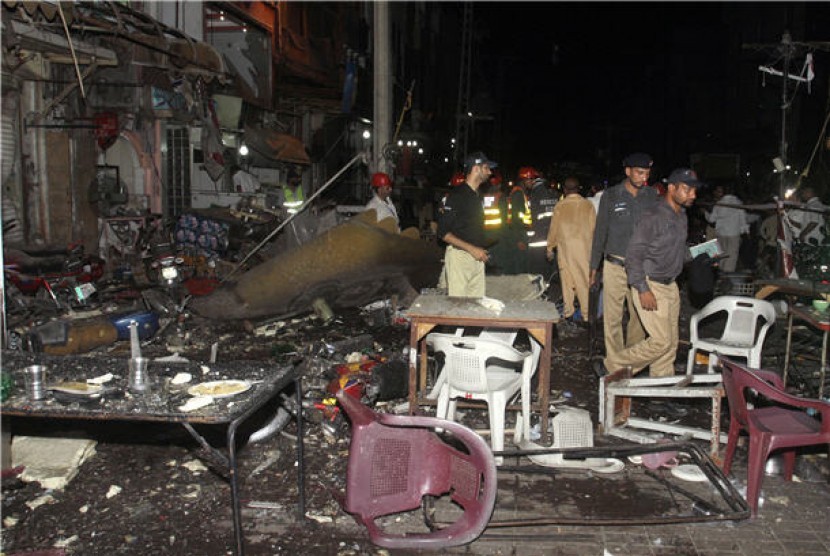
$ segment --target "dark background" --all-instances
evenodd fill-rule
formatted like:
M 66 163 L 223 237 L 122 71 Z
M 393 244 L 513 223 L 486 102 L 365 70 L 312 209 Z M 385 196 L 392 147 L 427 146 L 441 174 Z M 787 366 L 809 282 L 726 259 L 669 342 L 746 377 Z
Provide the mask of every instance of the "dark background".
M 743 176 L 749 170 L 752 183 L 735 185 L 760 189 L 771 179 L 771 159 L 778 155 L 780 142 L 782 78 L 759 73 L 758 65 L 784 66 L 780 44 L 784 29 L 789 30 L 795 43 L 816 43 L 795 48 L 790 73 L 800 74 L 807 51 L 814 51 L 816 76 L 809 93 L 805 84 L 790 83 L 787 95 L 795 97 L 788 115 L 789 160 L 796 169 L 805 167 L 828 109 L 828 70 L 830 63 L 830 8 L 827 3 L 720 3 L 610 3 L 476 2 L 471 106 L 477 114 L 492 114 L 492 120 L 477 122 L 470 136 L 470 150 L 480 148 L 499 161 L 508 176 L 520 165 L 532 164 L 554 173 L 564 165 L 610 179 L 621 173 L 620 159 L 628 152 L 644 150 L 655 157 L 655 175 L 666 176 L 674 166 L 689 165 L 691 153 L 739 153 Z M 815 169 L 826 176 L 826 155 L 821 156 Z

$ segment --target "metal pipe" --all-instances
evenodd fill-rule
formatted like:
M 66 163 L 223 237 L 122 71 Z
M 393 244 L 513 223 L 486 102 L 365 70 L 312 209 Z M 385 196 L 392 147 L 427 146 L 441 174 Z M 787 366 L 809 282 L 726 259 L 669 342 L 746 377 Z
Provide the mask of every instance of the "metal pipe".
M 319 189 L 306 200 L 298 209 L 296 213 L 292 214 L 256 246 L 252 249 L 250 253 L 237 264 L 238 265 L 219 282 L 223 283 L 240 269 L 242 265 L 269 241 L 288 224 L 292 222 L 294 218 L 308 207 L 310 203 L 331 185 L 341 175 L 356 162 L 362 160 L 365 164 L 368 157 L 368 152 L 359 153 L 334 175 Z

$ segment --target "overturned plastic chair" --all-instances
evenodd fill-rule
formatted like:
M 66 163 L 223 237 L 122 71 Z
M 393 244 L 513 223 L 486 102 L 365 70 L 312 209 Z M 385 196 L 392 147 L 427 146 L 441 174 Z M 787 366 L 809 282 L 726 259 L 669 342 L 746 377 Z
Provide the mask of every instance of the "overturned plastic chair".
M 340 501 L 343 508 L 367 528 L 371 541 L 376 545 L 388 548 L 436 549 L 467 544 L 478 538 L 489 522 L 494 508 L 497 486 L 495 461 L 488 446 L 475 432 L 459 424 L 430 417 L 379 414 L 364 406 L 355 398 L 341 390 L 336 397 L 352 424 L 345 498 Z M 377 522 L 380 517 L 418 509 L 426 496 L 440 497 L 446 495 L 463 510 L 463 514 L 448 527 L 423 533 L 392 533 L 382 528 Z M 435 431 L 442 430 L 463 446 L 446 442 Z
M 503 450 L 504 444 L 505 414 L 507 403 L 520 391 L 522 410 L 515 433 L 516 444 L 529 435 L 531 378 L 534 373 L 532 353 L 521 352 L 503 342 L 475 337 L 448 337 L 434 338 L 434 349 L 445 353 L 444 369 L 445 379 L 439 391 L 436 413 L 437 418 L 455 420 L 456 398 L 485 401 L 487 405 L 492 449 L 497 452 Z M 496 463 L 502 463 L 499 456 Z
M 749 368 L 722 357 L 722 376 L 729 403 L 730 425 L 723 467 L 724 475 L 729 473 L 740 433 L 745 430 L 749 436 L 749 448 L 747 468 L 747 491 L 746 498 L 753 516 L 757 514 L 758 500 L 767 460 L 771 453 L 781 451 L 784 456 L 784 479 L 791 482 L 795 464 L 796 448 L 823 444 L 830 448 L 830 403 L 819 399 L 801 398 L 785 393 L 782 378 L 775 372 Z M 750 406 L 746 396 L 747 389 L 775 405 Z M 812 410 L 821 416 L 820 420 L 809 415 L 806 410 Z
M 761 366 L 762 348 L 766 334 L 777 318 L 774 307 L 769 301 L 739 296 L 722 296 L 714 299 L 691 317 L 690 324 L 690 346 L 687 362 L 687 374 L 692 374 L 697 351 L 709 352 L 708 372 L 712 373 L 717 363 L 717 355 L 739 356 L 747 359 L 749 367 L 757 368 Z M 701 338 L 699 329 L 700 323 L 709 317 L 724 311 L 728 314 L 724 330 L 719 338 Z M 758 326 L 761 319 L 765 321 L 759 330 Z

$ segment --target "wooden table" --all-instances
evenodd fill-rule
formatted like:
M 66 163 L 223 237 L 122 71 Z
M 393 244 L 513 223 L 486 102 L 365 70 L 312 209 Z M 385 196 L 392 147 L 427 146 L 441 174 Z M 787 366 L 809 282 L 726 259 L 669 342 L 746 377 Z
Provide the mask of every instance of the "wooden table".
M 147 370 L 155 385 L 150 393 L 138 396 L 125 393 L 127 378 L 127 360 L 111 357 L 63 357 L 38 354 L 4 351 L 2 355 L 2 368 L 14 377 L 13 395 L 4 401 L 1 408 L 4 431 L 9 427 L 9 417 L 104 421 L 123 421 L 177 423 L 182 425 L 202 446 L 213 454 L 215 459 L 227 466 L 229 474 L 236 554 L 244 555 L 244 547 L 238 484 L 236 433 L 239 426 L 292 383 L 296 384 L 297 407 L 301 407 L 301 373 L 298 367 L 266 368 L 259 362 L 241 361 L 230 364 L 207 363 L 208 372 L 204 372 L 203 363 L 164 363 L 151 361 Z M 31 364 L 46 365 L 46 385 L 71 381 L 82 381 L 110 372 L 115 376 L 99 399 L 51 397 L 39 402 L 32 402 L 26 397 L 22 369 Z M 250 389 L 232 397 L 215 398 L 212 404 L 189 413 L 182 412 L 179 408 L 189 397 L 185 389 L 178 391 L 169 387 L 169 379 L 179 372 L 189 372 L 196 378 L 192 383 L 229 379 L 247 380 L 252 384 Z M 298 519 L 304 520 L 304 471 L 302 419 L 298 419 L 297 443 Z M 227 427 L 227 456 L 209 443 L 192 425 L 214 425 Z
M 830 333 L 830 312 L 826 311 L 820 312 L 811 307 L 795 305 L 791 305 L 789 309 L 783 380 L 785 385 L 787 381 L 791 351 L 792 326 L 794 318 L 798 318 L 808 323 L 813 327 L 823 332 L 823 338 L 821 352 L 820 380 L 818 394 L 819 399 L 823 396 L 823 392 L 827 366 L 828 336 Z
M 760 287 L 754 296 L 759 299 L 765 299 L 769 296 L 775 293 L 779 293 L 796 296 L 808 296 L 812 298 L 818 298 L 823 293 L 830 293 L 830 284 L 824 284 L 818 281 L 787 279 L 778 279 L 758 280 L 754 283 Z
M 560 319 L 555 304 L 540 300 L 501 302 L 505 305 L 500 312 L 487 307 L 476 298 L 456 297 L 428 294 L 417 297 L 407 312 L 407 316 L 411 321 L 409 363 L 409 409 L 411 414 L 416 413 L 422 389 L 426 386 L 427 354 L 425 336 L 438 325 L 509 329 L 523 329 L 542 346 L 538 372 L 538 394 L 542 436 L 547 435 L 549 411 L 550 387 L 550 372 L 552 353 L 553 325 Z M 420 369 L 416 360 L 420 353 Z

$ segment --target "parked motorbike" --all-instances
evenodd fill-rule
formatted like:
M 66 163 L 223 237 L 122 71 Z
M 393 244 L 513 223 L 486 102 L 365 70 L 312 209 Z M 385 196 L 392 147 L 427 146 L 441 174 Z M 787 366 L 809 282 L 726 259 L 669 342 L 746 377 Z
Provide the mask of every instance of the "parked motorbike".
M 21 294 L 34 296 L 36 299 L 50 301 L 58 308 L 69 310 L 88 307 L 97 289 L 94 283 L 104 274 L 104 261 L 97 256 L 85 254 L 83 245 L 71 245 L 66 251 L 30 252 L 15 249 L 7 249 L 4 253 L 4 273 L 6 281 L 14 285 Z

